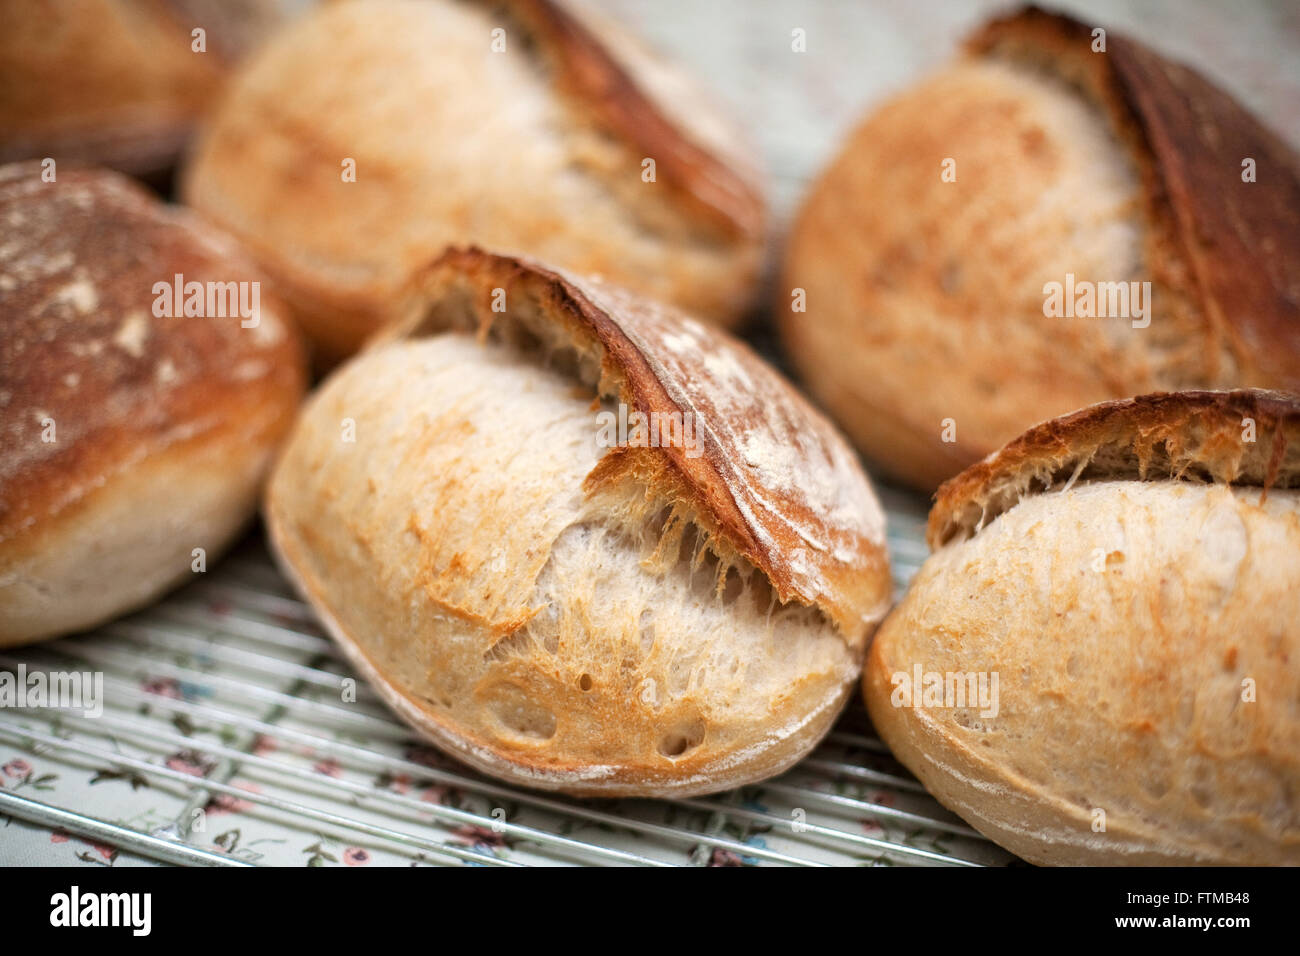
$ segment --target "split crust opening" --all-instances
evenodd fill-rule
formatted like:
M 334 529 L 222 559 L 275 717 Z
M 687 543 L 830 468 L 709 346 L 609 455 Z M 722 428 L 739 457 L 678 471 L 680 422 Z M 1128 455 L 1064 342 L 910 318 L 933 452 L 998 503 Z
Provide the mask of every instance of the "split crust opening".
M 1140 480 L 1192 481 L 1258 487 L 1263 498 L 1270 488 L 1300 488 L 1300 403 L 1287 394 L 1262 390 L 1162 393 L 1100 404 L 1037 426 L 939 488 L 927 533 L 932 551 L 953 541 L 966 540 L 1027 497 L 1067 490 L 1081 482 Z
M 653 543 L 642 557 L 642 564 L 660 574 L 677 561 L 686 561 L 693 574 L 706 566 L 718 598 L 735 591 L 736 581 L 772 606 L 803 608 L 832 629 L 837 626 L 822 609 L 798 599 L 781 600 L 768 577 L 733 546 L 719 527 L 694 505 L 683 478 L 657 449 L 620 445 L 606 450 L 582 482 L 584 492 L 596 499 L 626 533 Z M 494 290 L 485 305 L 483 291 L 468 281 L 442 285 L 433 301 L 414 308 L 410 317 L 379 336 L 377 341 L 416 340 L 456 333 L 471 334 L 480 346 L 504 349 L 546 372 L 572 381 L 577 388 L 591 391 L 591 434 L 598 432 L 597 415 L 602 412 L 617 415 L 620 402 L 632 412 L 649 413 L 636 407 L 625 379 L 598 342 L 586 341 L 575 332 L 576 315 L 568 326 L 547 315 L 547 305 L 524 282 Z M 708 440 L 699 428 L 694 436 L 700 443 Z
M 887 559 L 877 537 L 878 506 L 860 470 L 840 475 L 851 454 L 815 413 L 757 359 L 704 326 L 592 280 L 574 279 L 523 260 L 453 249 L 429 270 L 404 315 L 318 389 L 282 458 L 268 492 L 267 520 L 278 555 L 353 660 L 401 715 L 435 741 L 482 769 L 541 787 L 586 794 L 654 795 L 711 792 L 781 772 L 818 741 L 849 695 L 889 583 Z M 598 416 L 622 405 L 633 411 L 698 415 L 701 453 L 602 441 Z M 786 458 L 801 459 L 806 446 L 816 452 L 801 485 L 786 485 Z M 791 553 L 817 537 L 828 543 L 815 558 Z M 339 442 L 339 422 L 355 422 L 355 444 Z

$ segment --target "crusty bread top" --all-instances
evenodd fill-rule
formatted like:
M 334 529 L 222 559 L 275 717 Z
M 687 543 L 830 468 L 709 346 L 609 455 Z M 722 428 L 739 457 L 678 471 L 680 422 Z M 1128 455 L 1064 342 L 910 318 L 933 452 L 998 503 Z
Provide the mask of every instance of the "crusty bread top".
M 230 239 L 178 208 L 166 206 L 124 176 L 104 171 L 59 167 L 56 182 L 42 182 L 39 162 L 0 166 L 0 332 L 0 541 L 6 540 L 104 484 L 115 470 L 178 443 L 223 433 L 255 438 L 260 424 L 284 429 L 302 390 L 305 376 L 302 346 L 268 289 L 260 289 L 259 325 L 243 329 L 240 318 L 155 317 L 153 285 L 181 274 L 186 282 L 260 280 Z M 46 419 L 54 423 L 53 441 L 47 441 Z
M 1277 388 L 1300 389 L 1300 157 L 1230 96 L 1195 72 L 1124 36 L 1107 31 L 1105 53 L 1091 52 L 1093 26 L 1032 7 L 985 25 L 967 41 L 973 54 L 1003 58 L 1056 75 L 1075 86 L 1105 112 L 1140 173 L 1148 217 L 1161 236 L 1157 247 L 1179 257 L 1208 320 L 1249 380 Z M 1241 163 L 1247 158 L 1255 159 L 1257 182 L 1243 182 Z
M 698 135 L 700 118 L 667 110 L 667 104 L 656 101 L 648 71 L 657 67 L 643 52 L 628 48 L 632 40 L 603 32 L 613 30 L 613 24 L 590 25 L 556 0 L 510 0 L 504 5 L 537 43 L 535 50 L 551 71 L 560 93 L 571 98 L 599 123 L 624 141 L 638 155 L 655 158 L 656 173 L 688 207 L 711 224 L 734 236 L 757 236 L 762 233 L 765 213 L 758 174 L 750 158 L 734 148 L 722 155 L 723 143 Z M 711 123 L 726 123 L 694 95 L 688 109 L 708 116 Z M 635 63 L 630 53 L 640 53 Z M 733 141 L 739 134 L 729 129 Z
M 1268 488 L 1300 488 L 1300 399 L 1286 393 L 1249 389 L 1230 391 L 1190 391 L 1152 394 L 1118 401 L 1100 403 L 1038 425 L 941 486 L 929 518 L 928 543 L 935 550 L 952 540 L 966 539 L 1027 496 L 1070 487 L 1077 481 L 1115 479 L 1208 481 L 1260 487 L 1266 496 Z
M 576 377 L 604 397 L 616 397 L 632 410 L 693 416 L 703 452 L 693 457 L 680 447 L 611 450 L 588 480 L 591 490 L 631 474 L 677 499 L 712 536 L 745 557 L 771 581 L 779 599 L 817 607 L 852 641 L 883 616 L 891 591 L 882 511 L 853 453 L 833 426 L 773 370 L 741 343 L 666 306 L 641 299 L 596 278 L 578 277 L 518 257 L 495 255 L 472 247 L 449 249 L 422 275 L 420 300 L 406 320 L 399 320 L 377 336 L 376 343 L 463 327 L 538 345 L 550 356 L 565 353 Z M 505 290 L 507 313 L 492 310 L 496 289 Z

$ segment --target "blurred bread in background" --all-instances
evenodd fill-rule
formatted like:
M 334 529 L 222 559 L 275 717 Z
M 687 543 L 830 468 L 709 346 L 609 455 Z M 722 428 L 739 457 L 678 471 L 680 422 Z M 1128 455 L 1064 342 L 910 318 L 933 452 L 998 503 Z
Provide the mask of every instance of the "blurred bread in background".
M 182 182 L 185 200 L 241 237 L 279 283 L 326 361 L 348 354 L 384 320 L 400 314 L 409 300 L 411 277 L 451 243 L 476 242 L 495 249 L 525 252 L 556 265 L 599 274 L 721 325 L 736 325 L 752 303 L 763 256 L 764 204 L 750 155 L 736 149 L 737 133 L 709 109 L 689 83 L 606 25 L 597 26 L 553 0 L 511 0 L 505 3 L 424 0 L 377 0 L 331 4 L 283 31 L 242 70 L 203 134 Z
M 6 233 L 0 248 L 0 608 L 0 647 L 88 628 L 143 605 L 210 564 L 255 513 L 260 485 L 274 450 L 288 431 L 305 383 L 304 350 L 283 306 L 259 286 L 260 276 L 230 238 L 201 222 L 192 212 L 164 205 L 125 177 L 112 172 L 60 167 L 56 182 L 44 182 L 39 162 L 0 166 L 0 218 Z
M 943 486 L 928 521 L 931 555 L 875 637 L 864 671 L 865 696 L 873 724 L 894 753 L 939 800 L 999 844 L 1033 863 L 1067 865 L 1295 865 L 1300 857 L 1300 596 L 1300 403 L 1292 394 L 1246 390 L 1160 394 L 1097 405 L 1039 425 Z
M 1034 423 L 1097 401 L 1163 389 L 1250 386 L 1300 389 L 1300 173 L 1295 152 L 1227 96 L 1195 73 L 1112 31 L 1101 51 L 1093 27 L 1032 8 L 979 29 L 958 61 L 884 105 L 860 126 L 810 191 L 790 234 L 775 310 L 789 355 L 809 390 L 881 470 L 927 491 Z M 1072 306 L 1088 285 L 1095 294 L 1095 318 Z M 1049 285 L 1059 285 L 1061 310 L 1049 315 Z
M 881 508 L 851 449 L 830 423 L 750 350 L 720 331 L 604 282 L 472 248 L 450 250 L 420 279 L 426 307 L 334 371 L 307 403 L 268 486 L 264 517 L 280 564 L 354 664 L 398 714 L 435 744 L 484 772 L 530 787 L 601 796 L 676 796 L 720 791 L 778 773 L 810 750 L 830 727 L 855 685 L 867 641 L 890 602 L 892 589 Z
M 265 36 L 308 4 L 307 0 L 0 0 L 0 163 L 33 157 L 101 164 L 142 176 L 156 175 L 170 167 L 188 139 L 198 118 L 210 107 L 233 65 Z

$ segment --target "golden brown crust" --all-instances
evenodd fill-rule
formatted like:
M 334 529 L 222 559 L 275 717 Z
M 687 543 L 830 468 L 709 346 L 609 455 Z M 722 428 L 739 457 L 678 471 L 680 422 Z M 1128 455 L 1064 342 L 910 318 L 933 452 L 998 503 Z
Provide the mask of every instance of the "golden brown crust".
M 538 51 L 554 71 L 559 89 L 571 97 L 640 156 L 655 158 L 658 175 L 673 188 L 678 198 L 727 234 L 738 237 L 760 237 L 764 227 L 764 205 L 758 184 L 695 140 L 656 104 L 629 69 L 616 58 L 597 35 L 556 0 L 513 0 L 507 5 L 539 44 Z
M 1300 781 L 1300 722 L 1292 705 L 1300 688 L 1298 645 L 1300 509 L 1300 399 L 1288 393 L 1244 390 L 1159 394 L 1100 404 L 1039 425 L 941 488 L 928 531 L 932 552 L 875 637 L 864 668 L 863 690 L 873 724 L 894 753 L 940 801 L 999 844 L 1033 863 L 1061 865 L 1294 865 L 1300 857 L 1300 828 L 1290 796 Z
M 1291 797 L 1300 783 L 1300 724 L 1292 703 L 1300 692 L 1300 574 L 1300 498 L 1294 489 L 1276 490 L 1262 502 L 1252 490 L 1211 483 L 1117 480 L 1080 483 L 1068 491 L 1028 497 L 970 539 L 952 542 L 930 556 L 877 634 L 864 668 L 863 688 L 874 725 L 892 751 L 940 801 L 999 844 L 1033 863 L 1061 865 L 1293 865 L 1300 861 L 1300 826 Z M 985 687 L 963 701 L 944 692 L 970 679 Z
M 12 543 L 88 497 L 120 470 L 202 438 L 209 443 L 236 436 L 243 442 L 276 443 L 287 431 L 305 379 L 301 344 L 269 290 L 262 290 L 258 327 L 242 328 L 240 318 L 156 317 L 154 285 L 183 274 L 185 281 L 256 282 L 259 277 L 230 240 L 182 211 L 165 207 L 124 177 L 96 170 L 60 169 L 56 183 L 42 183 L 39 163 L 23 163 L 0 168 L 0 219 L 10 228 L 0 258 L 0 428 L 7 452 L 0 460 L 0 542 Z
M 1116 478 L 1201 480 L 1262 487 L 1300 488 L 1300 400 L 1287 393 L 1252 389 L 1229 391 L 1190 391 L 1152 394 L 1124 400 L 1101 403 L 1035 426 L 994 454 L 946 482 L 937 493 L 928 528 L 929 547 L 936 550 L 953 539 L 967 537 L 1025 497 L 1080 480 Z
M 1227 94 L 1188 67 L 1169 60 L 1128 37 L 1107 31 L 1105 53 L 1092 53 L 1092 27 L 1068 17 L 1031 7 L 986 25 L 967 41 L 972 52 L 1047 68 L 1078 86 L 1107 112 L 1117 134 L 1140 171 L 1150 225 L 1186 266 L 1214 339 L 1224 342 L 1250 379 L 1273 388 L 1300 389 L 1300 171 L 1300 159 L 1292 149 Z M 1258 181 L 1243 183 L 1241 162 L 1254 159 Z M 1162 245 L 1158 241 L 1147 246 L 1158 255 Z
M 809 193 L 791 232 L 776 316 L 788 351 L 814 395 L 879 467 L 927 490 L 1000 447 L 1030 425 L 1097 402 L 1164 390 L 1256 388 L 1300 389 L 1300 177 L 1293 152 L 1222 92 L 1188 70 L 1119 35 L 1106 34 L 1106 52 L 1094 52 L 1091 26 L 1031 9 L 982 28 L 968 43 L 967 54 L 880 107 L 855 131 Z M 1119 306 L 1059 308 L 1075 278 L 1124 298 Z M 1257 182 L 1242 182 L 1244 158 L 1256 162 Z
M 329 377 L 305 408 L 267 488 L 265 514 L 273 551 L 348 657 L 392 708 L 429 740 L 475 767 L 520 784 L 582 795 L 685 796 L 738 786 L 779 772 L 813 747 L 839 711 L 891 591 L 881 511 L 851 452 L 830 426 L 754 355 L 705 325 L 592 279 L 575 277 L 521 258 L 457 248 L 417 276 L 411 312 Z M 649 443 L 601 433 L 609 415 L 676 417 L 687 440 Z
M 639 299 L 592 278 L 579 278 L 519 257 L 496 255 L 472 247 L 448 250 L 423 276 L 421 298 L 427 302 L 450 298 L 454 288 L 469 285 L 475 311 L 461 320 L 477 322 L 484 335 L 495 319 L 490 303 L 494 289 L 504 289 L 508 301 L 516 288 L 546 304 L 545 314 L 562 318 L 562 332 L 580 352 L 594 352 L 600 356 L 602 392 L 616 392 L 629 407 L 647 414 L 679 412 L 694 417 L 703 440 L 703 454 L 693 458 L 681 447 L 655 448 L 706 526 L 768 576 L 783 603 L 792 600 L 820 608 L 847 636 L 861 631 L 863 623 L 877 621 L 887 605 L 891 590 L 882 516 L 853 455 L 832 425 L 747 347 L 667 307 Z M 418 312 L 380 334 L 383 341 L 441 328 L 446 313 Z M 610 454 L 588 482 L 610 481 L 627 469 L 643 468 L 638 455 Z

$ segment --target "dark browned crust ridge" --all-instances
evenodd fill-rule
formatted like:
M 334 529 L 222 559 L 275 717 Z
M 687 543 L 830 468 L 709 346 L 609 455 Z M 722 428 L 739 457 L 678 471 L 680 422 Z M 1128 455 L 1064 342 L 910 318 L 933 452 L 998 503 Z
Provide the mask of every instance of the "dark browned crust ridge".
M 703 454 L 693 459 L 679 447 L 654 448 L 656 463 L 634 450 L 606 456 L 588 481 L 589 487 L 612 478 L 611 470 L 650 473 L 664 479 L 695 508 L 707 531 L 720 537 L 768 577 L 782 602 L 793 600 L 821 608 L 847 635 L 861 631 L 862 623 L 879 620 L 890 592 L 888 561 L 883 542 L 855 528 L 836 524 L 790 491 L 762 485 L 759 471 L 741 467 L 742 452 L 706 428 L 701 431 Z M 623 402 L 645 414 L 681 412 L 706 423 L 724 413 L 684 394 L 670 367 L 647 352 L 663 351 L 664 328 L 656 317 L 668 313 L 675 322 L 683 318 L 672 310 L 619 293 L 615 309 L 596 301 L 567 275 L 521 257 L 499 255 L 470 247 L 448 249 L 424 275 L 422 302 L 438 301 L 450 284 L 469 281 L 479 304 L 478 321 L 491 321 L 490 297 L 494 288 L 510 290 L 525 285 L 575 345 L 594 345 L 601 355 L 602 386 L 616 382 Z M 742 343 L 702 323 L 691 323 L 692 333 L 736 351 L 749 375 L 762 378 L 745 412 L 745 432 L 764 431 L 779 438 L 783 429 L 795 426 L 773 411 L 776 406 L 798 417 L 828 462 L 837 454 L 853 455 L 830 423 Z M 447 330 L 430 322 L 428 309 L 423 305 L 379 334 L 375 343 Z M 708 345 L 691 361 L 695 373 L 707 380 L 709 375 L 702 361 Z M 801 529 L 830 544 L 824 550 L 810 546 Z M 796 548 L 803 560 L 791 561 Z
M 1232 391 L 1189 391 L 1155 394 L 1097 404 L 1036 426 L 941 486 L 930 514 L 927 537 L 931 550 L 970 536 L 1026 496 L 1045 493 L 1085 480 L 1186 480 L 1259 487 L 1264 497 L 1270 488 L 1300 488 L 1300 400 L 1293 394 L 1246 388 Z
M 684 203 L 712 226 L 732 238 L 758 237 L 764 232 L 764 202 L 756 184 L 739 175 L 735 169 L 694 141 L 657 107 L 596 36 L 555 0 L 507 0 L 505 5 L 543 48 L 543 56 L 554 71 L 558 90 L 589 108 L 598 120 L 637 154 L 655 159 L 656 172 Z
M 1188 286 L 1200 304 L 1210 342 L 1225 346 L 1250 382 L 1300 392 L 1300 156 L 1230 96 L 1198 73 L 1121 34 L 1107 30 L 1105 53 L 1091 52 L 1093 26 L 1032 6 L 985 25 L 967 40 L 967 49 L 977 55 L 1006 58 L 1052 72 L 1080 89 L 1106 112 L 1119 140 L 1129 152 L 1140 175 L 1151 227 L 1157 233 L 1158 249 L 1169 249 L 1180 262 L 1167 273 Z M 1242 161 L 1255 159 L 1257 181 L 1242 182 Z M 1149 244 L 1148 257 L 1159 257 Z

